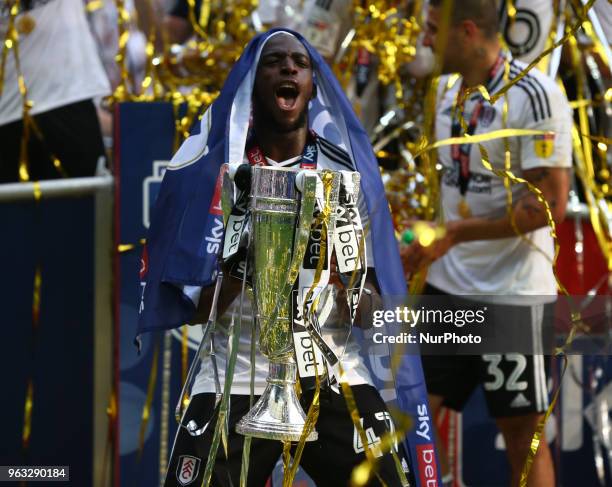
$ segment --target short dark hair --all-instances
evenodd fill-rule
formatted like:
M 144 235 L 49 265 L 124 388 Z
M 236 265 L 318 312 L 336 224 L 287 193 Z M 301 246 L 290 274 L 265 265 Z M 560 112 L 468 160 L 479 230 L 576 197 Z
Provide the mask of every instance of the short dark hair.
M 497 2 L 496 0 L 448 0 L 452 3 L 451 10 L 451 21 L 452 25 L 456 25 L 465 20 L 471 20 L 482 30 L 486 37 L 490 38 L 496 36 L 499 30 L 499 20 Z M 429 5 L 433 7 L 440 8 L 444 6 L 445 0 L 429 0 Z

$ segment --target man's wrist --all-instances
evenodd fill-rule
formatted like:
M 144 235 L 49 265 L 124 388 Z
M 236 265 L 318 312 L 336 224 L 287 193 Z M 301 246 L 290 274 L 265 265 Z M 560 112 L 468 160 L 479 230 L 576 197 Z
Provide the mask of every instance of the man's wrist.
M 462 235 L 461 231 L 463 222 L 459 220 L 454 220 L 456 221 L 451 221 L 447 222 L 446 227 L 446 239 L 450 242 L 451 246 L 457 245 L 463 241 L 461 239 Z

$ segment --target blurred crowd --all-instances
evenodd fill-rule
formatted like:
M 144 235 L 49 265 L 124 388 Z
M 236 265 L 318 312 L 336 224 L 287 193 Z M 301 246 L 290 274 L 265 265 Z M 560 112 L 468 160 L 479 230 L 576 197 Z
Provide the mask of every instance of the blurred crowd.
M 53 0 L 6 0 L 0 10 L 0 35 L 13 43 L 4 45 L 0 90 L 0 136 L 8 142 L 0 153 L 0 182 L 93 175 L 106 165 L 112 141 L 112 101 L 174 99 L 172 93 L 183 93 L 182 101 L 205 105 L 212 100 L 231 64 L 247 41 L 257 32 L 273 26 L 286 26 L 303 34 L 334 67 L 367 131 L 371 134 L 382 166 L 394 168 L 406 163 L 402 147 L 418 138 L 426 113 L 424 98 L 435 61 L 430 49 L 421 45 L 427 2 L 416 0 L 405 2 L 355 2 L 347 0 L 263 0 L 259 2 L 210 0 L 121 0 L 113 1 Z M 567 22 L 557 0 L 499 2 L 499 13 L 505 41 L 515 57 L 529 64 L 549 45 L 550 40 Z M 598 0 L 594 7 L 605 36 L 612 39 L 612 13 L 607 0 Z M 592 58 L 609 85 L 609 72 L 600 57 Z M 191 97 L 195 86 L 210 97 Z M 587 35 L 582 36 L 585 45 L 592 44 Z

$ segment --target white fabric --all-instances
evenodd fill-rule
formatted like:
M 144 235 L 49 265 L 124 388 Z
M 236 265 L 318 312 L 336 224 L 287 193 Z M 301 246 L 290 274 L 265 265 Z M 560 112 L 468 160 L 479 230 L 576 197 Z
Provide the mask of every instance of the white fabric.
M 513 3 L 516 9 L 516 14 L 514 23 L 510 24 L 508 18 L 506 17 L 502 32 L 515 58 L 527 63 L 531 62 L 540 54 L 544 51 L 547 39 L 550 32 L 554 15 L 553 4 L 552 0 L 515 0 Z M 505 9 L 505 1 L 502 3 Z
M 473 241 L 456 245 L 443 257 L 432 264 L 426 281 L 449 294 L 466 295 L 497 295 L 494 301 L 507 304 L 538 304 L 553 301 L 557 293 L 556 286 L 550 263 L 542 253 L 535 251 L 517 236 L 503 239 Z M 519 177 L 523 170 L 539 167 L 571 167 L 571 110 L 565 97 L 553 81 L 536 70 L 532 70 L 529 79 L 514 86 L 508 91 L 509 109 L 508 128 L 525 128 L 556 131 L 553 155 L 544 159 L 534 153 L 534 137 L 516 137 L 510 139 L 511 171 Z M 477 145 L 473 145 L 470 154 L 470 170 L 472 174 L 466 198 L 474 217 L 502 217 L 506 212 L 506 193 L 502 180 L 483 167 Z M 439 149 L 439 160 L 444 166 L 441 185 L 443 215 L 446 221 L 461 220 L 458 210 L 460 195 L 450 149 L 448 145 Z M 436 136 L 440 141 L 451 136 L 451 110 L 461 83 L 460 79 L 437 101 Z M 525 235 L 551 259 L 553 255 L 553 244 L 548 228 L 544 227 Z M 482 143 L 488 152 L 491 163 L 498 169 L 504 169 L 504 143 L 502 139 Z M 503 97 L 495 105 L 494 117 L 489 126 L 483 126 L 482 116 L 475 134 L 502 129 L 501 115 L 503 104 Z M 478 99 L 477 95 L 466 101 L 465 118 L 469 119 Z M 522 185 L 513 185 L 513 200 L 528 191 Z M 498 90 L 504 83 L 500 78 L 492 82 Z M 515 61 L 515 70 L 526 65 Z M 447 77 L 441 80 L 440 87 L 446 87 Z M 532 99 L 536 111 L 532 110 Z M 548 116 L 548 105 L 552 116 Z
M 34 103 L 31 114 L 39 114 L 71 103 L 103 96 L 110 94 L 110 87 L 86 19 L 83 4 L 80 0 L 32 0 L 33 9 L 16 17 L 17 26 L 25 15 L 31 16 L 35 22 L 34 28 L 29 34 L 19 34 L 19 52 L 22 71 L 30 100 Z M 17 72 L 13 52 L 9 51 L 5 68 L 4 88 L 0 98 L 0 126 L 22 118 L 22 97 L 18 88 Z M 0 17 L 0 38 L 4 39 L 8 28 L 8 14 L 4 8 Z
M 359 345 L 351 336 L 345 348 L 348 324 L 340 324 L 335 321 L 333 312 L 322 329 L 323 338 L 339 357 L 349 385 L 374 384 L 368 370 L 359 354 Z M 242 326 L 231 394 L 250 394 L 250 353 L 252 310 L 251 302 L 252 294 L 249 292 L 249 299 L 245 299 L 243 313 Z M 224 382 L 225 360 L 227 352 L 227 346 L 229 323 L 238 319 L 239 307 L 239 299 L 236 299 L 220 320 L 215 337 L 215 348 L 221 386 Z M 192 389 L 191 395 L 206 392 L 215 392 L 214 375 L 209 353 L 210 347 L 205 346 L 200 368 Z M 265 387 L 268 370 L 267 359 L 259 353 L 259 347 L 257 346 L 255 374 L 255 394 L 260 395 Z M 345 169 L 329 159 L 319 149 L 317 159 L 317 170 L 329 169 L 336 170 Z M 297 157 L 279 163 L 267 158 L 269 165 L 285 167 L 297 164 L 301 157 Z M 360 197 L 359 206 L 363 226 L 367 225 L 367 214 L 364 200 Z M 373 266 L 373 260 L 371 239 L 369 234 L 366 238 L 367 260 Z

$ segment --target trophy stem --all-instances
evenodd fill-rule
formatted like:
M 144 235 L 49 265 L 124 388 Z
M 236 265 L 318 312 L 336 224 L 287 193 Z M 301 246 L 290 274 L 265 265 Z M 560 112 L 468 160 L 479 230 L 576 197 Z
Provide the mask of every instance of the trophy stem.
M 254 406 L 239 422 L 236 427 L 236 431 L 241 434 L 266 439 L 296 442 L 300 440 L 306 420 L 306 416 L 300 404 L 295 391 L 296 373 L 297 365 L 292 357 L 270 359 L 269 364 L 269 370 L 266 389 Z M 314 429 L 308 436 L 306 441 L 315 441 L 318 436 Z

